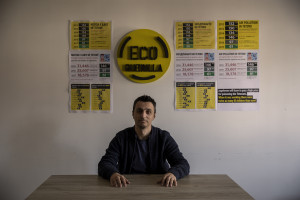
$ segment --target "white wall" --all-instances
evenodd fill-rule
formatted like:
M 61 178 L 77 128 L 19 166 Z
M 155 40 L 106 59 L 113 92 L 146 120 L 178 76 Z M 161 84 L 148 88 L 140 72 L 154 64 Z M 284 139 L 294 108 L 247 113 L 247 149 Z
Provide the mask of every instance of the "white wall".
M 41 0 L 29 1 L 6 0 L 0 2 L 0 89 L 1 93 L 0 136 L 0 199 L 24 199 L 39 185 L 52 174 L 97 174 L 97 162 L 103 154 L 109 142 L 117 131 L 134 124 L 131 116 L 132 102 L 137 96 L 147 93 L 157 100 L 158 113 L 154 125 L 169 130 L 180 146 L 181 150 L 191 164 L 191 174 L 227 174 L 256 199 L 300 199 L 300 130 L 299 126 L 300 112 L 300 77 L 299 57 L 300 53 L 300 1 L 283 0 L 271 1 L 247 1 L 229 0 L 225 1 L 175 0 L 104 0 L 66 1 L 62 0 L 46 1 Z M 159 32 L 166 38 L 173 52 L 173 20 L 260 19 L 260 53 L 261 107 L 259 111 L 230 112 L 174 112 L 174 61 L 173 57 L 168 72 L 156 82 L 147 84 L 137 84 L 126 80 L 114 65 L 113 84 L 113 100 L 114 112 L 110 114 L 68 114 L 68 23 L 69 19 L 78 20 L 113 20 L 113 48 L 117 45 L 122 36 L 135 29 L 146 28 Z

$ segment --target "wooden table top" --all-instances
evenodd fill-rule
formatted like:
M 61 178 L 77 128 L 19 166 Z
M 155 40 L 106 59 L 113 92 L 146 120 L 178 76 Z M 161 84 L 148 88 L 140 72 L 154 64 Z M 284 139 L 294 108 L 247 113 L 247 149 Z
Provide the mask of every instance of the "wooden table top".
M 27 198 L 29 200 L 33 200 L 40 199 L 45 200 L 56 199 L 71 200 L 83 199 L 87 200 L 92 199 L 107 199 L 112 200 L 117 199 L 132 200 L 139 199 L 137 200 L 173 199 L 178 199 L 183 200 L 187 199 L 191 200 L 196 199 L 220 199 L 224 200 L 247 199 L 254 199 L 231 179 L 226 175 L 189 175 L 178 181 L 178 187 L 165 187 L 156 183 L 161 179 L 162 175 L 124 175 L 131 183 L 125 188 L 117 188 L 110 186 L 109 181 L 95 175 L 52 175 Z

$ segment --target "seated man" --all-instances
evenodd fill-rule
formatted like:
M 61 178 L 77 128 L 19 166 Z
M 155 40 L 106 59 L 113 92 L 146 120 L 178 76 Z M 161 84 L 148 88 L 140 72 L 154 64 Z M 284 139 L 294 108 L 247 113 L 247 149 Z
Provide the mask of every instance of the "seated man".
M 111 185 L 117 187 L 126 187 L 129 182 L 123 174 L 163 174 L 161 181 L 161 184 L 168 187 L 177 186 L 177 180 L 189 174 L 189 164 L 180 151 L 177 144 L 167 131 L 162 130 L 156 127 L 152 126 L 152 121 L 154 120 L 156 112 L 156 102 L 149 96 L 144 95 L 134 100 L 132 115 L 135 122 L 135 125 L 118 132 L 109 145 L 104 156 L 103 156 L 98 165 L 98 175 L 110 180 Z

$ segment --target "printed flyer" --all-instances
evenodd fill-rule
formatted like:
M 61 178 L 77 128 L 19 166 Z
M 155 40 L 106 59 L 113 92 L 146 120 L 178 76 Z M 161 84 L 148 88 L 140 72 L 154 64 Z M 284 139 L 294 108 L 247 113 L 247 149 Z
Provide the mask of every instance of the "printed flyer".
M 111 22 L 101 22 L 79 21 L 71 21 L 70 24 L 70 30 L 71 34 L 70 41 L 70 49 L 73 50 L 97 50 L 101 49 L 106 50 L 111 49 Z
M 254 49 L 258 50 L 259 48 L 259 21 L 257 20 L 218 20 L 217 34 L 218 42 L 217 41 L 218 50 L 237 50 Z
M 217 20 L 217 22 L 211 21 L 183 21 L 175 22 L 174 28 L 175 64 L 175 75 L 174 73 L 176 91 L 175 96 L 175 109 L 185 111 L 228 110 L 259 110 L 259 20 Z
M 258 51 L 248 51 L 222 51 L 218 53 L 219 60 L 218 65 L 218 110 L 259 110 L 259 72 Z
M 259 110 L 259 29 L 259 20 L 218 20 L 217 25 L 217 35 L 218 57 L 218 110 Z
M 108 80 L 108 82 L 111 78 L 111 52 L 109 51 L 69 51 L 69 67 L 70 81 L 95 81 Z
M 175 99 L 175 106 L 176 110 L 191 111 L 197 111 L 216 110 L 216 83 L 217 77 L 215 53 L 215 25 L 214 21 L 188 21 L 186 22 L 175 22 L 175 29 L 174 34 L 176 38 L 175 58 L 175 86 L 176 90 Z
M 188 50 L 184 51 L 182 50 L 178 50 L 180 51 L 176 51 L 175 62 L 175 80 L 177 81 L 181 81 L 185 80 L 190 81 L 203 80 L 208 81 L 212 81 L 216 80 L 215 61 L 215 54 L 213 51 L 205 50 L 207 51 L 199 50 L 192 50 L 194 51 Z
M 185 49 L 215 49 L 215 26 L 214 21 L 189 21 L 183 22 L 177 21 L 179 22 L 175 22 L 176 50 Z
M 112 108 L 111 104 L 112 100 L 112 63 L 111 38 L 111 22 L 100 22 L 78 21 L 70 21 L 70 34 L 71 32 L 70 40 L 69 63 L 69 78 L 70 102 L 69 104 L 70 112 L 103 112 L 112 113 Z

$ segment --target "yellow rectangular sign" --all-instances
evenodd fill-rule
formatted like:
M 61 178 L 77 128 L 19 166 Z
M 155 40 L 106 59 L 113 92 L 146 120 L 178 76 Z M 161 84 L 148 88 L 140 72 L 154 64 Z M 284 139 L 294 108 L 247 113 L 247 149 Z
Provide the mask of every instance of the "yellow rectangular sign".
M 90 110 L 90 85 L 88 84 L 71 84 L 71 110 L 75 111 L 76 110 Z
M 195 82 L 177 82 L 176 85 L 176 109 L 195 109 Z
M 196 83 L 197 91 L 197 100 L 196 105 L 197 103 L 197 109 L 215 109 L 215 82 L 198 82 Z
M 92 87 L 91 96 L 91 100 L 92 110 L 110 111 L 110 84 L 92 84 L 91 89 Z
M 257 20 L 218 20 L 217 25 L 217 49 L 220 50 L 233 50 L 254 49 L 259 49 L 259 21 Z
M 176 48 L 177 50 L 182 49 L 215 49 L 215 25 L 214 21 L 193 21 L 189 22 L 176 22 Z
M 70 29 L 71 33 L 71 49 L 74 50 L 110 50 L 111 48 L 111 22 L 92 22 L 86 21 L 88 22 L 80 21 L 71 21 L 71 25 Z

